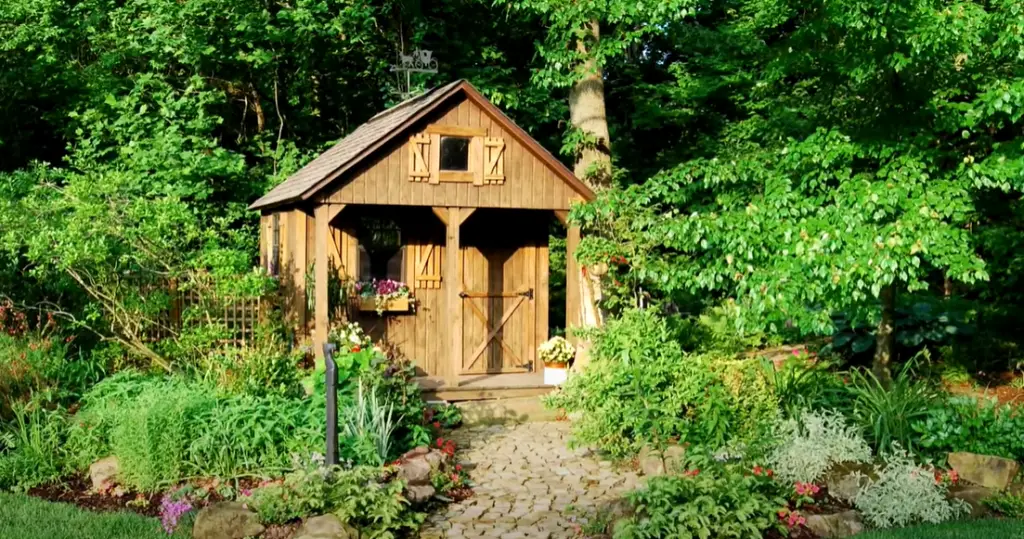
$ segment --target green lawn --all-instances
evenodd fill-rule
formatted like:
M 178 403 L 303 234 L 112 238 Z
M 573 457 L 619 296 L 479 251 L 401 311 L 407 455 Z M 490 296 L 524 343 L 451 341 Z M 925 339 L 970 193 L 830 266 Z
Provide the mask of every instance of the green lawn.
M 86 511 L 68 504 L 54 503 L 23 495 L 0 493 L 0 539 L 169 539 L 162 529 L 158 519 L 145 517 L 132 513 L 98 513 Z M 188 526 L 181 526 L 172 538 L 183 539 L 190 535 Z
M 927 525 L 915 527 L 871 532 L 857 535 L 857 539 L 1024 539 L 1024 520 L 978 520 L 954 522 L 937 525 Z

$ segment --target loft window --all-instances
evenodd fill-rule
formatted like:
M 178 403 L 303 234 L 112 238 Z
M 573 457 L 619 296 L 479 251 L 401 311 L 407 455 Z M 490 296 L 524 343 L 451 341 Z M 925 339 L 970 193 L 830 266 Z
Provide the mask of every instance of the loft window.
M 445 171 L 468 171 L 470 139 L 465 137 L 442 136 L 440 140 L 440 170 Z
M 402 248 L 400 227 L 392 220 L 388 219 L 363 218 L 358 233 L 360 248 L 360 279 L 364 280 L 375 279 L 385 279 L 402 280 L 404 249 Z

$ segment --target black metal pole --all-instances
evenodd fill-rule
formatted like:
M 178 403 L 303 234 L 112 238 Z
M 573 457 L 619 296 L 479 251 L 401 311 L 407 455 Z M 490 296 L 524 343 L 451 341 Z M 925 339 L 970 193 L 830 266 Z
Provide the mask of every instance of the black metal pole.
M 330 467 L 338 464 L 337 451 L 338 447 L 337 388 L 337 367 L 333 357 L 336 347 L 333 343 L 325 343 L 323 347 L 326 366 L 326 463 Z

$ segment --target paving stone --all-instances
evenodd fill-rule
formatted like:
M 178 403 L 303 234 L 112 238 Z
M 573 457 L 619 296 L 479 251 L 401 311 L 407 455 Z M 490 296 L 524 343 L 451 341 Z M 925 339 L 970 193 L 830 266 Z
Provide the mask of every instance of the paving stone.
M 420 539 L 456 539 L 481 537 L 492 539 L 567 539 L 575 535 L 573 524 L 564 513 L 567 507 L 594 508 L 618 499 L 638 485 L 639 479 L 635 471 L 615 469 L 610 462 L 599 460 L 596 454 L 587 448 L 568 449 L 569 425 L 565 421 L 507 426 L 500 425 L 459 429 L 450 434 L 462 450 L 459 455 L 460 462 L 469 472 L 474 485 L 474 496 L 461 502 L 453 504 L 430 517 L 420 533 Z

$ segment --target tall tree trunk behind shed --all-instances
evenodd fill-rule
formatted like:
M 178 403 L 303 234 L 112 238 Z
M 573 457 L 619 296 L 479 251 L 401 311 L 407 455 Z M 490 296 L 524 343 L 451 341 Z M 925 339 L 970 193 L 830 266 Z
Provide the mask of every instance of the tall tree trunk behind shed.
M 894 340 L 895 294 L 893 284 L 883 287 L 880 293 L 881 307 L 881 318 L 877 328 L 875 353 L 873 361 L 873 370 L 877 378 L 888 388 L 891 383 L 891 373 L 890 364 L 893 356 Z

